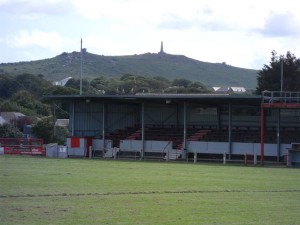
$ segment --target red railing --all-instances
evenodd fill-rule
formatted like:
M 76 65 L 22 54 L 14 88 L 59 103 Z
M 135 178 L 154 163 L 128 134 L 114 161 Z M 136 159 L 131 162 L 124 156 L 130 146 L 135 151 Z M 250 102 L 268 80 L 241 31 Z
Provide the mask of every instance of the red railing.
M 45 149 L 43 144 L 43 139 L 33 138 L 0 138 L 0 146 L 3 150 L 4 154 L 17 154 L 36 155 L 45 155 Z

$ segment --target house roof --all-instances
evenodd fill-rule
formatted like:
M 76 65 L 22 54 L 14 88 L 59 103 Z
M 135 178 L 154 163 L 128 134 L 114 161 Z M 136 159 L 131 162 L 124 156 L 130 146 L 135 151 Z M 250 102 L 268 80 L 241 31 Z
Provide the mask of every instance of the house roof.
M 243 87 L 229 87 L 235 92 L 246 92 L 246 89 Z
M 220 93 L 221 92 L 225 92 L 223 93 L 230 91 L 230 90 L 236 93 L 241 92 L 246 92 L 246 89 L 243 87 L 213 87 L 213 90 L 216 92 Z
M 57 119 L 55 123 L 55 126 L 67 127 L 69 124 L 69 119 Z
M 8 122 L 3 118 L 0 116 L 0 125 L 2 125 L 6 123 Z
M 9 123 L 10 123 L 11 120 L 19 119 L 19 117 L 24 117 L 25 115 L 19 112 L 0 112 L 0 124 Z

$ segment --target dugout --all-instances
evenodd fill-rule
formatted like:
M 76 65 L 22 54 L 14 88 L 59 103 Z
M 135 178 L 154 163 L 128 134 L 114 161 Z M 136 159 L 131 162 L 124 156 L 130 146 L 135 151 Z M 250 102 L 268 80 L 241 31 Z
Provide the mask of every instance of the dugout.
M 67 158 L 68 156 L 67 147 L 62 145 L 58 145 L 57 143 L 51 143 L 46 145 L 45 144 L 46 153 L 46 157 L 55 158 Z
M 287 154 L 286 161 L 287 159 L 286 163 L 288 167 L 300 167 L 300 147 L 299 149 L 300 144 L 298 143 L 292 143 L 292 147 L 291 149 L 287 149 Z
M 88 153 L 87 148 L 94 145 L 94 141 L 97 140 L 97 148 L 93 154 L 103 157 L 113 154 L 114 149 L 119 148 L 119 157 L 138 158 L 155 158 L 167 160 L 185 159 L 196 157 L 200 160 L 221 160 L 225 152 L 229 160 L 238 160 L 244 157 L 245 153 L 249 155 L 257 155 L 261 160 L 282 161 L 287 150 L 300 136 L 300 113 L 298 108 L 282 108 L 264 107 L 265 100 L 264 95 L 193 94 L 137 94 L 135 95 L 83 95 L 47 96 L 48 100 L 69 102 L 70 124 L 69 122 L 70 139 L 77 138 L 89 140 L 89 144 L 84 144 L 81 151 L 86 157 Z

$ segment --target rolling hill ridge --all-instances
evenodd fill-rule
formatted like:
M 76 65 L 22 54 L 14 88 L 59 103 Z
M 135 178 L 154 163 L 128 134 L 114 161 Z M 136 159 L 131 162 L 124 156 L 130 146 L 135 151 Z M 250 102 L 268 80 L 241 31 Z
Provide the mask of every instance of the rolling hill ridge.
M 147 53 L 138 55 L 116 56 L 106 56 L 93 54 L 83 50 L 83 78 L 88 79 L 92 79 L 100 76 L 115 77 L 127 74 L 146 76 L 161 76 L 169 79 L 182 78 L 188 79 L 194 81 L 199 81 L 208 86 L 242 86 L 253 90 L 256 86 L 257 70 L 248 69 L 231 66 L 224 63 L 212 63 L 195 60 L 182 55 L 173 55 L 162 52 L 158 53 Z M 10 74 L 14 75 L 23 73 L 42 74 L 47 79 L 51 81 L 60 80 L 70 76 L 78 79 L 80 76 L 81 52 L 65 53 L 65 52 L 53 58 L 26 62 L 10 63 L 4 63 L 0 64 L 0 74 Z

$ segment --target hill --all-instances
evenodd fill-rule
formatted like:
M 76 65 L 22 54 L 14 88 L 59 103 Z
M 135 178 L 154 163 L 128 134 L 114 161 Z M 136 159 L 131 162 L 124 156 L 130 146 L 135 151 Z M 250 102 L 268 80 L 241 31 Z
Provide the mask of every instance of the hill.
M 168 54 L 163 52 L 159 53 L 149 53 L 137 55 L 119 56 L 107 56 L 92 54 L 84 50 L 83 57 L 83 78 L 92 79 L 101 76 L 106 76 L 111 77 L 120 76 L 128 73 L 130 74 L 146 76 L 162 76 L 169 79 L 182 78 L 188 79 L 194 81 L 199 81 L 208 86 L 243 86 L 250 89 L 254 89 L 256 85 L 257 70 L 240 68 L 228 65 L 224 63 L 211 63 L 195 60 L 182 55 L 176 55 Z M 76 78 L 80 78 L 80 61 L 81 57 L 80 52 L 74 52 L 70 53 L 64 53 L 52 58 L 27 62 L 9 63 L 4 63 L 0 64 L 0 74 L 23 74 L 21 73 L 42 74 L 47 79 L 51 81 L 60 80 L 70 76 Z

